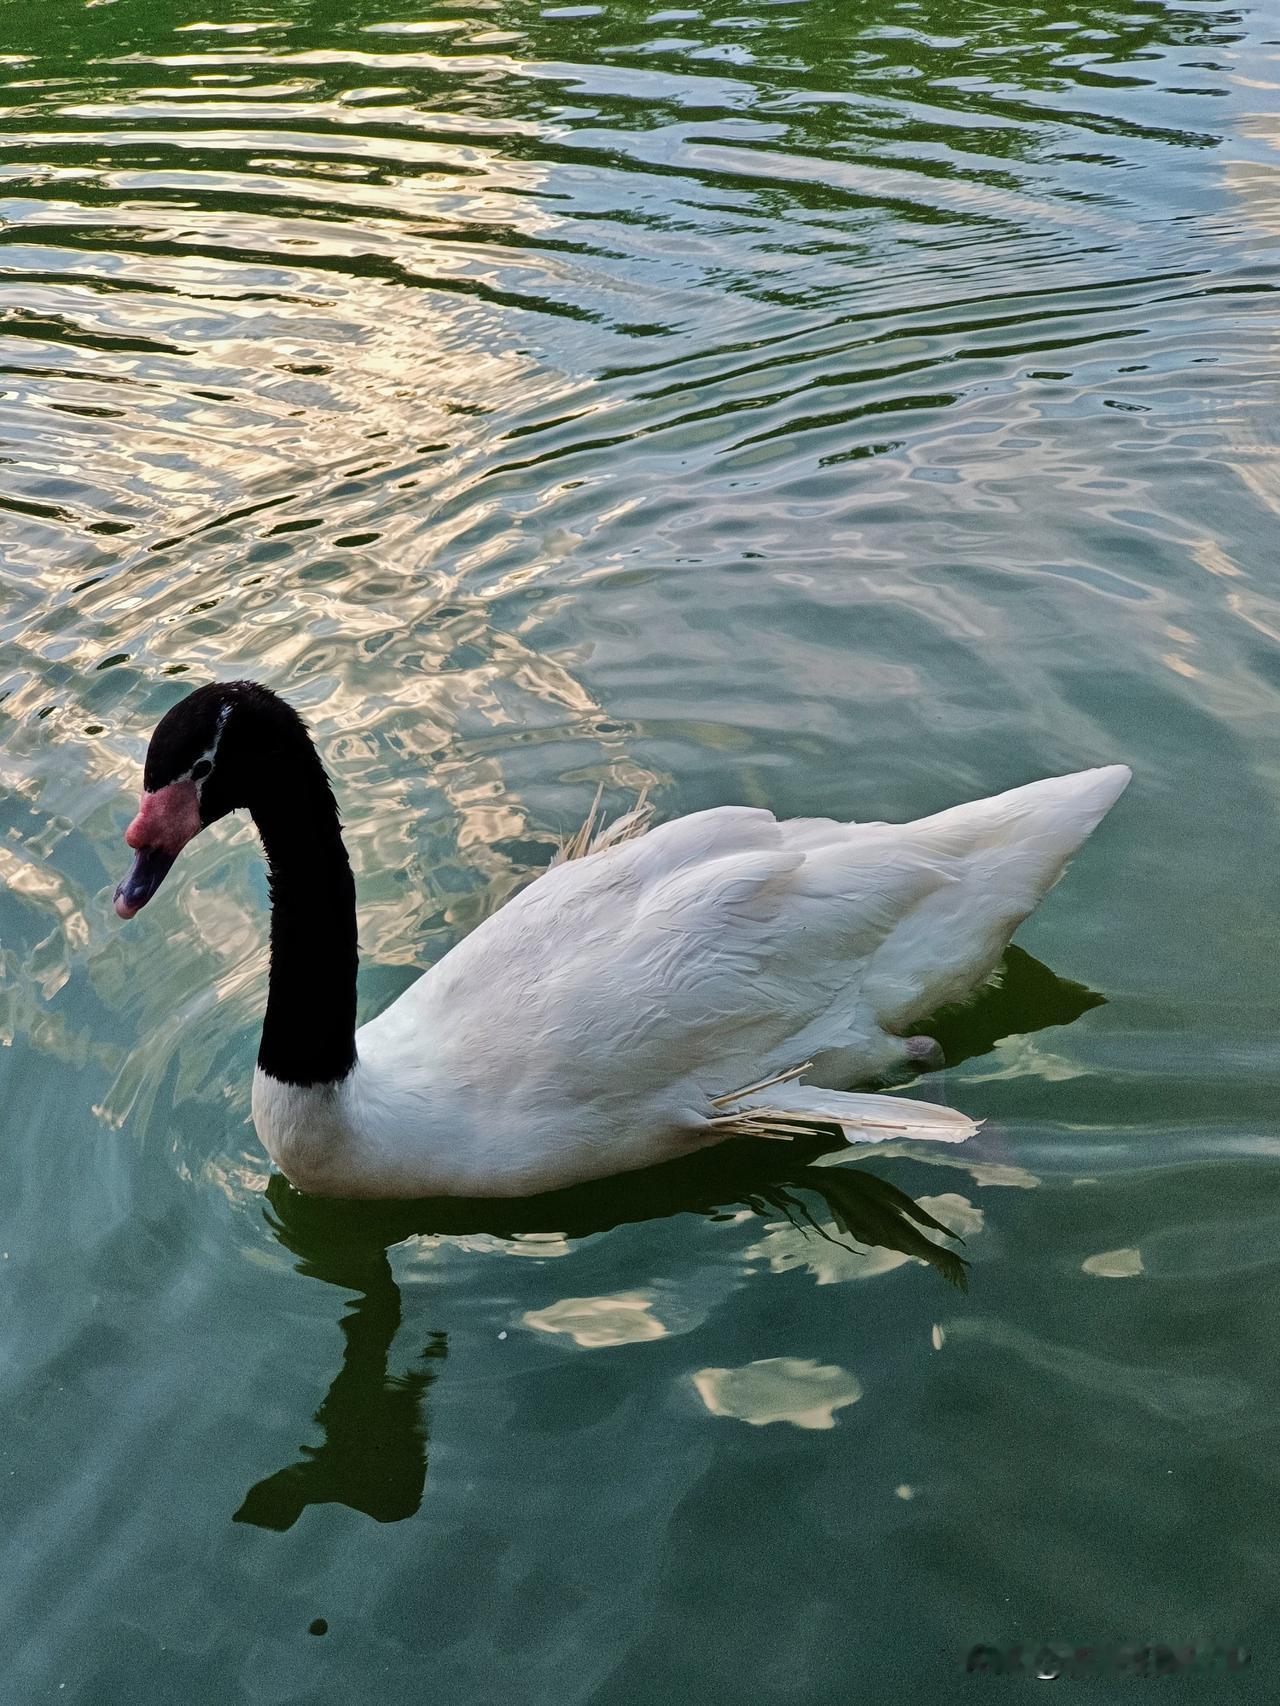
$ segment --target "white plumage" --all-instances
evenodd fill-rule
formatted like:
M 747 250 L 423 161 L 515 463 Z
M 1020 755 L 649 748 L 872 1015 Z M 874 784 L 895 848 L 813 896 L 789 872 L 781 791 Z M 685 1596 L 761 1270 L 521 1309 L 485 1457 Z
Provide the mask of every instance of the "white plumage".
M 1009 939 L 1130 780 L 1128 768 L 1115 766 L 1039 782 L 904 825 L 775 820 L 767 810 L 729 806 L 697 813 L 556 864 L 472 933 L 357 1035 L 357 1067 L 338 1085 L 297 1088 L 256 1073 L 253 1117 L 270 1155 L 304 1190 L 353 1196 L 518 1195 L 567 1185 L 679 1156 L 760 1122 L 778 1134 L 816 1120 L 837 1123 L 853 1141 L 907 1135 L 957 1141 L 975 1128 L 962 1114 L 910 1099 L 840 1093 L 839 1086 L 908 1070 L 910 1029 L 989 974 Z M 802 1078 L 733 1094 L 809 1062 Z

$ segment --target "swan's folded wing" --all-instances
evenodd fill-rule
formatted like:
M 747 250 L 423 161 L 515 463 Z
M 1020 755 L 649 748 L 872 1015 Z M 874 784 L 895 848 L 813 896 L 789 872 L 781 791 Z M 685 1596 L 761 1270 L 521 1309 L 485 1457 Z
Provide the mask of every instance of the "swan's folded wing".
M 486 1107 L 506 1097 L 559 1129 L 568 1110 L 587 1109 L 598 1132 L 611 1118 L 652 1127 L 699 1121 L 708 1101 L 733 1084 L 767 1077 L 810 1059 L 851 1072 L 884 1059 L 886 1039 L 989 973 L 1017 923 L 1033 908 L 1130 778 L 1121 766 L 1037 783 L 906 825 L 840 825 L 822 819 L 780 826 L 767 811 L 734 806 L 693 814 L 550 869 L 478 928 L 357 1037 L 358 1047 L 385 1051 L 403 1074 L 428 1056 L 436 1078 L 481 1088 Z
M 809 851 L 788 847 L 770 813 L 745 808 L 721 808 L 657 827 L 642 839 L 555 867 L 478 928 L 371 1027 L 380 1037 L 412 1048 L 414 1029 L 433 1053 L 450 1055 L 460 1074 L 478 1072 L 524 1096 L 545 1094 L 571 1106 L 575 1096 L 631 1103 L 678 1089 L 693 1076 L 714 1090 L 806 1056 L 831 1016 L 832 1046 L 848 1040 L 848 1011 L 870 958 L 907 912 L 951 877 L 929 857 L 834 840 Z

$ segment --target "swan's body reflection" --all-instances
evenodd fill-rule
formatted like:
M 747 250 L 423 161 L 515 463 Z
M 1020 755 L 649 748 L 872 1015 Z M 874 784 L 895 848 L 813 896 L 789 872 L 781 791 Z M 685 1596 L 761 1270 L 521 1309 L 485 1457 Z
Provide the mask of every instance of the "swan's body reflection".
M 862 1167 L 814 1168 L 784 1145 L 760 1142 L 704 1152 L 683 1162 L 539 1197 L 510 1202 L 427 1201 L 407 1204 L 345 1202 L 302 1196 L 277 1174 L 268 1187 L 268 1218 L 277 1239 L 300 1258 L 299 1271 L 358 1294 L 341 1323 L 345 1344 L 342 1365 L 315 1417 L 323 1437 L 319 1446 L 302 1446 L 300 1460 L 252 1486 L 234 1520 L 278 1531 L 291 1527 L 308 1504 L 340 1503 L 385 1523 L 414 1515 L 421 1504 L 427 1469 L 427 1432 L 424 1400 L 446 1354 L 446 1335 L 436 1331 L 410 1373 L 388 1373 L 388 1353 L 401 1321 L 401 1298 L 387 1254 L 389 1247 L 416 1233 L 450 1234 L 555 1232 L 571 1239 L 632 1222 L 686 1212 L 713 1214 L 736 1202 L 784 1216 L 816 1237 L 829 1237 L 820 1221 L 831 1220 L 844 1238 L 921 1257 L 954 1284 L 964 1284 L 965 1264 L 957 1253 L 932 1241 L 926 1231 L 949 1236 L 946 1228 L 895 1186 Z M 827 1207 L 820 1217 L 815 1198 Z
M 275 1239 L 298 1257 L 298 1271 L 357 1294 L 341 1324 L 345 1342 L 342 1365 L 315 1417 L 323 1437 L 319 1446 L 300 1446 L 301 1459 L 253 1485 L 234 1520 L 277 1531 L 291 1528 L 308 1504 L 339 1503 L 386 1523 L 414 1515 L 421 1505 L 427 1475 L 426 1397 L 446 1358 L 446 1334 L 434 1331 L 409 1374 L 389 1374 L 388 1353 L 401 1321 L 401 1300 L 388 1257 L 390 1247 L 416 1234 L 558 1234 L 569 1239 L 683 1212 L 708 1216 L 743 1203 L 758 1214 L 780 1215 L 815 1238 L 829 1238 L 825 1220 L 852 1244 L 893 1250 L 923 1260 L 953 1285 L 964 1286 L 968 1266 L 955 1250 L 934 1240 L 953 1235 L 908 1195 L 865 1166 L 816 1167 L 813 1152 L 791 1144 L 739 1142 L 700 1152 L 689 1159 L 536 1197 L 509 1201 L 354 1202 L 303 1196 L 277 1174 L 268 1186 L 266 1214 Z M 987 1050 L 1012 1029 L 1008 1018 L 1017 1009 L 1022 1033 L 1073 1020 L 1103 998 L 1058 978 L 1025 953 L 1011 948 L 1001 981 L 959 1012 L 941 1015 L 934 1029 L 951 1064 Z

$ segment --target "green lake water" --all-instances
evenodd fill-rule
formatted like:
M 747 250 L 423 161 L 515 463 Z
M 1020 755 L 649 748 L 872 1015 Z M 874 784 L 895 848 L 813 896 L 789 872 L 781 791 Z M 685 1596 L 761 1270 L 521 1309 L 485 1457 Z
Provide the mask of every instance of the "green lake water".
M 1243 1643 L 1253 1665 L 1203 1686 L 1217 1700 L 1280 1690 L 1280 1045 L 1275 1037 L 1280 756 L 1276 249 L 1280 236 L 1280 9 L 1156 0 L 766 0 L 681 6 L 291 0 L 9 0 L 0 6 L 0 1395 L 0 1700 L 105 1706 L 938 1702 L 1020 1687 L 964 1674 L 973 1644 Z M 192 846 L 150 910 L 126 928 L 110 909 L 150 728 L 189 685 L 243 674 L 269 681 L 307 714 L 336 784 L 359 883 L 363 1014 L 375 1012 L 544 863 L 602 785 L 615 812 L 646 784 L 664 817 L 727 801 L 805 815 L 906 818 L 1062 769 L 1126 760 L 1134 785 L 1020 939 L 1003 988 L 940 1027 L 950 1064 L 915 1087 L 987 1121 L 964 1149 L 866 1151 L 802 1173 L 777 1146 L 531 1205 L 361 1210 L 306 1202 L 270 1177 L 247 1114 L 266 975 L 266 884 L 250 826 L 226 822 Z M 968 1284 L 907 1209 L 961 1233 Z M 1120 1678 L 1090 1684 L 1090 1699 L 1132 1698 Z

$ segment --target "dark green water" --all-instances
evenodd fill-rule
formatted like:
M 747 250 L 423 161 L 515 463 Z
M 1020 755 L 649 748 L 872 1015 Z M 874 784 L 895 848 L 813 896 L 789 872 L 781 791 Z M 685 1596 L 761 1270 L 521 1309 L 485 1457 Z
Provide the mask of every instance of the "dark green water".
M 1280 709 L 1275 267 L 1280 228 L 1280 16 L 1269 4 L 843 0 L 655 9 L 475 1 L 407 14 L 388 0 L 10 0 L 0 7 L 0 1039 L 1 1166 L 0 1696 L 15 1703 L 383 1703 L 932 1702 L 1015 1687 L 962 1674 L 974 1642 L 1244 1641 L 1254 1664 L 1210 1693 L 1273 1700 L 1280 1685 L 1280 1146 L 1275 978 Z M 109 908 L 150 727 L 189 683 L 248 673 L 286 691 L 312 720 L 343 803 L 360 889 L 364 1012 L 375 1011 L 539 866 L 603 781 L 615 807 L 648 782 L 665 816 L 728 800 L 802 814 L 907 817 L 1057 770 L 1126 759 L 1135 785 L 1020 941 L 1104 1005 L 1017 959 L 1006 992 L 948 1038 L 954 1065 L 922 1087 L 989 1121 L 965 1151 L 858 1156 L 825 1192 L 784 1180 L 777 1152 L 525 1210 L 322 1210 L 272 1186 L 246 1114 L 265 978 L 265 881 L 245 825 L 203 837 L 144 918 L 124 929 Z M 965 1235 L 969 1290 L 924 1262 L 897 1192 Z M 864 1236 L 863 1256 L 789 1225 L 787 1212 Z

